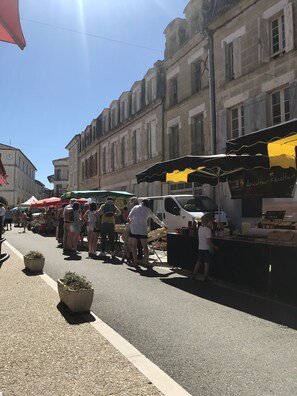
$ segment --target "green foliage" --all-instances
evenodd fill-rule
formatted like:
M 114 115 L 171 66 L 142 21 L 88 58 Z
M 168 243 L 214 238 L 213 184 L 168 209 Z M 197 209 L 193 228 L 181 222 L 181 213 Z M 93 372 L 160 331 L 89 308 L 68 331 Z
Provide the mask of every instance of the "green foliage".
M 44 258 L 44 255 L 39 251 L 29 251 L 26 255 L 25 253 L 25 257 L 30 258 L 28 259 L 40 258 Z
M 66 287 L 72 290 L 82 290 L 91 289 L 92 287 L 92 283 L 86 279 L 86 277 L 82 275 L 78 275 L 77 273 L 68 271 L 69 272 L 66 272 L 63 279 L 61 280 Z

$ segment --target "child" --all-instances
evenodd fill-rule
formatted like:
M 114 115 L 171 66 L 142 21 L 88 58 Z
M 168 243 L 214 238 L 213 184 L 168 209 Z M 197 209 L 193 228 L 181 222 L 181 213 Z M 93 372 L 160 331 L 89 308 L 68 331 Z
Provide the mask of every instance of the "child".
M 201 218 L 202 224 L 198 230 L 198 238 L 199 242 L 198 253 L 198 259 L 195 267 L 193 272 L 192 279 L 196 279 L 197 274 L 199 271 L 201 264 L 204 263 L 204 274 L 202 280 L 207 281 L 208 279 L 209 267 L 211 255 L 210 251 L 219 249 L 213 242 L 211 238 L 211 228 L 213 220 L 211 214 L 206 214 Z

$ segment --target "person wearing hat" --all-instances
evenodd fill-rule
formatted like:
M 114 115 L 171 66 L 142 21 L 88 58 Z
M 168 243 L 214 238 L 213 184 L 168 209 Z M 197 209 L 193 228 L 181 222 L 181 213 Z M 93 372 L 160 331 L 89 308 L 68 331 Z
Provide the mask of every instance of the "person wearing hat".
M 148 219 L 150 218 L 162 227 L 166 227 L 165 223 L 158 218 L 152 211 L 149 207 L 149 201 L 145 198 L 140 205 L 134 206 L 130 212 L 128 217 L 130 224 L 130 243 L 132 252 L 133 260 L 133 266 L 138 266 L 137 259 L 137 244 L 139 240 L 143 248 L 144 258 L 144 265 L 148 265 L 149 261 L 149 252 L 147 240 L 148 238 Z

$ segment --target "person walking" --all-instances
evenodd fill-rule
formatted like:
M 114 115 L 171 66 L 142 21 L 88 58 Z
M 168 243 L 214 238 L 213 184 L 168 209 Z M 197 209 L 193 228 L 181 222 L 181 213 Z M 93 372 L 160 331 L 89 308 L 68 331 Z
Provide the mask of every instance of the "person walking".
M 198 258 L 192 275 L 192 279 L 196 279 L 200 268 L 202 263 L 204 266 L 204 272 L 203 276 L 201 280 L 207 282 L 208 278 L 211 256 L 210 250 L 217 250 L 218 248 L 213 242 L 211 238 L 212 237 L 211 233 L 211 229 L 213 221 L 213 217 L 209 214 L 205 214 L 201 219 L 202 223 L 198 230 L 198 243 L 199 241 L 198 250 Z
M 140 241 L 141 240 L 138 240 L 137 245 L 137 259 L 139 260 L 143 259 L 144 255 L 143 254 L 143 250 L 142 245 Z M 134 196 L 130 198 L 130 211 L 135 206 L 139 204 L 138 198 L 135 196 Z M 129 228 L 129 233 L 130 231 L 130 226 Z M 128 222 L 128 218 L 127 216 L 127 220 Z
M 97 246 L 98 234 L 96 239 L 96 232 L 95 234 L 96 220 L 96 216 L 97 206 L 95 202 L 91 202 L 89 206 L 89 210 L 87 210 L 85 214 L 85 218 L 87 219 L 87 225 L 86 227 L 87 231 L 88 251 L 88 256 L 91 257 L 95 255 L 96 255 Z
M 63 213 L 64 222 L 63 243 L 63 253 L 67 253 L 67 251 L 71 250 L 72 246 L 71 245 L 70 226 L 74 219 L 73 209 L 73 205 L 76 201 L 76 199 L 75 198 L 71 198 L 69 204 L 64 208 Z
M 24 209 L 26 210 L 21 214 L 21 221 L 23 229 L 23 233 L 27 232 L 26 231 L 27 225 L 29 220 L 28 209 Z
M 130 224 L 130 243 L 132 252 L 133 260 L 133 266 L 138 267 L 137 258 L 137 244 L 139 240 L 143 248 L 144 258 L 144 265 L 149 265 L 149 253 L 147 240 L 148 238 L 148 220 L 149 218 L 153 219 L 156 223 L 162 227 L 166 227 L 165 223 L 158 218 L 152 211 L 149 207 L 149 202 L 146 198 L 140 204 L 133 207 L 130 212 L 128 217 Z
M 78 254 L 77 249 L 78 241 L 80 237 L 81 228 L 80 207 L 79 203 L 75 202 L 72 206 L 73 212 L 73 221 L 70 225 L 70 238 L 71 250 L 72 250 L 74 254 Z
M 115 257 L 115 216 L 120 216 L 121 212 L 119 208 L 115 205 L 112 197 L 108 197 L 105 203 L 100 206 L 98 213 L 101 217 L 101 251 L 100 255 L 106 256 L 107 236 L 109 241 L 111 252 L 111 258 Z
M 9 230 L 9 226 L 10 226 L 10 230 L 12 230 L 12 223 L 13 217 L 13 213 L 10 208 L 11 207 L 8 207 L 5 212 L 5 223 L 7 232 Z

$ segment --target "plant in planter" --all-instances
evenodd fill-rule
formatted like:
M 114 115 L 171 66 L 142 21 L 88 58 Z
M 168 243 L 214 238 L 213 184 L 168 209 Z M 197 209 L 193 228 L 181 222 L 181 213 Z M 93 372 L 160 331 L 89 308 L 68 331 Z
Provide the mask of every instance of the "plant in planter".
M 45 262 L 45 258 L 43 254 L 41 252 L 37 251 L 29 251 L 28 253 L 24 255 L 24 262 L 25 268 L 29 270 L 31 272 L 42 272 L 44 267 Z
M 91 282 L 87 280 L 85 276 L 76 274 L 78 273 L 67 271 L 63 278 L 57 280 L 58 291 L 60 298 L 61 302 L 65 304 L 73 313 L 89 312 L 93 301 L 94 291 Z

